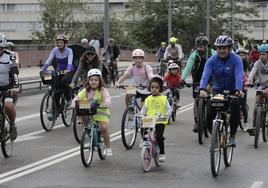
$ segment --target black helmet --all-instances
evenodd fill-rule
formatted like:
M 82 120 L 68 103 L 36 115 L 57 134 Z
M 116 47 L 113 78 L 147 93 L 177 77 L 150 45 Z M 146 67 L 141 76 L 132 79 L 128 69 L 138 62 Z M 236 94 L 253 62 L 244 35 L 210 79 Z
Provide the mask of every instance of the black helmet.
M 208 45 L 209 42 L 207 37 L 205 36 L 200 36 L 196 38 L 195 43 L 196 46 L 203 45 Z
M 96 53 L 96 51 L 94 46 L 89 46 L 88 48 L 87 46 L 85 53 L 97 54 Z

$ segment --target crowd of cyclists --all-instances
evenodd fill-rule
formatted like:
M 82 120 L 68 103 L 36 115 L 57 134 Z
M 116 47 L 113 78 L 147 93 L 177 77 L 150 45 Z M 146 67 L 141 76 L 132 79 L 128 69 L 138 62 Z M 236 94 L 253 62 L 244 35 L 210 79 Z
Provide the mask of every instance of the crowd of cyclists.
M 180 89 L 185 86 L 189 74 L 191 74 L 192 79 L 192 96 L 194 101 L 193 116 L 193 132 L 198 132 L 196 102 L 199 97 L 206 97 L 210 94 L 216 94 L 225 92 L 227 90 L 238 98 L 233 98 L 229 101 L 230 115 L 230 133 L 229 142 L 233 147 L 237 146 L 236 132 L 240 121 L 240 108 L 243 113 L 244 118 L 243 122 L 249 131 L 254 131 L 256 115 L 255 110 L 253 113 L 253 123 L 248 126 L 248 110 L 246 109 L 247 99 L 247 86 L 255 82 L 262 86 L 264 98 L 268 100 L 268 45 L 264 43 L 258 46 L 250 44 L 246 38 L 241 46 L 237 40 L 234 40 L 228 36 L 224 35 L 219 35 L 214 42 L 215 49 L 206 36 L 198 36 L 195 41 L 195 45 L 188 59 L 185 67 L 183 68 L 181 63 L 184 57 L 182 47 L 178 42 L 177 38 L 171 37 L 167 46 L 165 42 L 161 42 L 161 46 L 156 54 L 161 67 L 168 68 L 158 75 L 154 75 L 152 67 L 144 62 L 145 52 L 141 49 L 137 49 L 133 50 L 132 55 L 133 63 L 129 66 L 125 72 L 114 84 L 116 87 L 120 87 L 124 81 L 130 78 L 131 85 L 136 86 L 142 86 L 145 88 L 137 89 L 135 96 L 141 99 L 140 109 L 140 114 L 155 117 L 160 115 L 169 117 L 171 107 L 164 92 L 165 88 L 170 88 L 173 94 L 176 98 L 176 108 L 181 107 L 180 98 Z M 118 72 L 117 62 L 119 61 L 120 51 L 116 44 L 114 39 L 110 38 L 107 45 L 104 50 L 103 54 L 105 63 L 100 59 L 99 44 L 98 40 L 94 37 L 90 42 L 85 37 L 80 41 L 85 50 L 79 60 L 79 64 L 77 68 L 73 65 L 73 50 L 67 46 L 68 40 L 68 36 L 61 34 L 56 37 L 57 46 L 53 48 L 40 73 L 41 78 L 43 78 L 52 62 L 56 61 L 55 71 L 63 75 L 60 80 L 57 74 L 52 75 L 54 81 L 53 86 L 63 88 L 66 104 L 66 108 L 75 108 L 75 101 L 83 99 L 96 101 L 102 107 L 96 106 L 97 112 L 93 118 L 99 123 L 106 147 L 106 156 L 112 156 L 112 151 L 108 132 L 110 116 L 109 108 L 111 104 L 111 99 L 109 93 L 103 78 L 108 74 L 103 71 L 104 65 L 113 67 L 117 76 Z M 15 107 L 18 95 L 19 85 L 18 75 L 19 71 L 18 56 L 9 49 L 9 45 L 4 35 L 0 35 L 0 91 L 9 91 L 5 100 L 5 109 L 11 122 L 10 133 L 12 141 L 17 138 L 17 132 L 15 124 L 16 112 Z M 156 126 L 156 138 L 158 142 L 160 150 L 159 160 L 163 162 L 166 158 L 164 146 L 164 139 L 163 134 L 168 121 L 159 121 Z M 212 130 L 212 123 L 216 113 L 208 102 L 207 107 L 207 126 L 210 133 Z M 73 90 L 76 86 L 78 80 L 82 78 L 84 83 L 76 96 L 74 96 Z M 126 94 L 125 99 L 126 106 L 130 106 L 130 101 L 133 94 Z M 88 117 L 82 116 L 78 119 L 87 125 Z

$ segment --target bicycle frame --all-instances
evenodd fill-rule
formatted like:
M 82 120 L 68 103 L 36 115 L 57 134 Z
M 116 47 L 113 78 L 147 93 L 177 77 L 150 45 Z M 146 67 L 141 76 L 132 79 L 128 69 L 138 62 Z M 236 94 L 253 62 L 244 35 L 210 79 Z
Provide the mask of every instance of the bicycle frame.
M 85 131 L 89 131 L 93 138 L 93 148 L 98 147 L 99 147 L 100 139 L 100 134 L 99 130 L 100 132 L 99 124 L 92 119 L 90 115 L 89 120 L 89 121 L 86 127 L 85 126 Z

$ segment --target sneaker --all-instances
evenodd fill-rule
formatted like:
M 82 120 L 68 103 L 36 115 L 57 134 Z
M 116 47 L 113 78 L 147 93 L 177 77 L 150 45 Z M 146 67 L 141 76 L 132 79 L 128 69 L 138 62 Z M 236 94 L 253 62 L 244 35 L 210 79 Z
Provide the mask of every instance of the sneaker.
M 230 144 L 234 147 L 236 147 L 238 143 L 235 139 L 234 137 L 229 137 L 229 144 Z
M 255 128 L 253 127 L 254 128 L 249 128 L 246 130 L 249 134 L 251 136 L 255 136 Z
M 159 157 L 159 162 L 165 162 L 166 158 L 166 155 L 164 154 L 160 154 Z
M 110 148 L 106 148 L 105 153 L 106 151 L 106 156 L 112 156 L 112 149 Z
M 16 128 L 15 124 L 11 125 L 10 126 L 10 132 L 9 130 L 10 134 L 10 138 L 11 140 L 15 140 L 17 137 L 17 126 Z
M 198 130 L 196 126 L 193 130 L 194 133 L 198 133 Z
M 244 132 L 245 131 L 247 131 L 248 127 L 248 123 L 243 123 Z

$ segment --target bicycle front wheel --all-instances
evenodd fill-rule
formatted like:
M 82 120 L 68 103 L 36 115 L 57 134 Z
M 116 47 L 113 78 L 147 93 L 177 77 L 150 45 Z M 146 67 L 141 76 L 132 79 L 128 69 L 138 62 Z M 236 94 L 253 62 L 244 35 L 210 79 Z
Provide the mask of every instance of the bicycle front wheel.
M 85 167 L 89 167 L 92 161 L 93 157 L 93 149 L 94 151 L 93 144 L 93 137 L 92 133 L 88 130 L 85 130 L 82 136 L 80 148 L 80 153 L 82 162 Z
M 122 118 L 121 125 L 121 134 L 123 145 L 124 145 L 126 149 L 131 149 L 134 145 L 136 140 L 138 127 L 137 126 L 137 119 L 135 116 L 136 113 L 134 108 L 130 107 L 128 107 L 125 111 Z
M 1 143 L 1 149 L 3 154 L 5 158 L 7 158 L 11 156 L 12 156 L 13 148 L 14 141 L 10 139 L 10 131 L 9 133 L 7 126 L 8 128 L 8 123 L 3 119 L 1 123 L 4 126 L 2 127 L 1 128 L 1 135 L 2 133 L 1 138 L 2 136 Z M 3 116 L 2 116 L 1 114 L 2 118 L 4 118 Z
M 150 151 L 150 147 L 143 147 L 141 151 L 141 166 L 144 172 L 146 172 L 150 171 L 151 165 L 151 161 L 152 157 Z
M 41 102 L 40 111 L 40 116 L 41 124 L 44 130 L 49 131 L 51 131 L 53 128 L 54 127 L 57 116 L 56 115 L 56 104 L 52 96 L 50 93 L 46 93 L 43 98 Z
M 213 125 L 212 137 L 211 140 L 210 151 L 210 155 L 211 171 L 213 176 L 216 177 L 218 175 L 220 167 L 221 157 L 221 144 L 220 146 L 221 136 L 219 130 L 219 125 Z
M 254 145 L 255 148 L 258 148 L 259 140 L 259 135 L 260 129 L 262 125 L 261 126 L 262 122 L 262 108 L 261 106 L 257 106 L 256 122 L 255 128 L 255 132 Z
M 73 131 L 75 139 L 78 143 L 81 143 L 81 139 L 84 131 L 84 126 L 81 120 L 79 120 L 79 117 L 77 115 L 76 110 L 74 110 L 73 117 Z
M 226 167 L 232 166 L 231 165 L 233 154 L 233 146 L 227 142 L 228 134 L 228 125 L 225 125 L 225 130 L 224 128 L 225 136 L 225 142 L 224 146 L 225 145 L 223 149 L 223 153 L 224 163 Z M 227 120 L 226 123 L 228 123 Z
M 197 122 L 198 130 L 198 140 L 200 145 L 203 144 L 204 127 L 205 125 L 205 107 L 204 100 L 201 98 L 200 97 L 198 104 L 198 112 L 197 116 L 198 116 Z
M 266 111 L 267 110 L 263 111 L 262 120 L 262 131 L 263 141 L 266 142 L 267 142 L 267 134 L 266 130 L 268 129 L 266 125 Z

